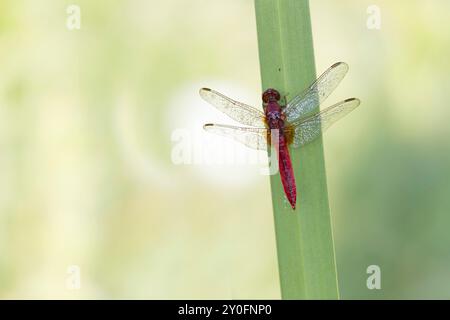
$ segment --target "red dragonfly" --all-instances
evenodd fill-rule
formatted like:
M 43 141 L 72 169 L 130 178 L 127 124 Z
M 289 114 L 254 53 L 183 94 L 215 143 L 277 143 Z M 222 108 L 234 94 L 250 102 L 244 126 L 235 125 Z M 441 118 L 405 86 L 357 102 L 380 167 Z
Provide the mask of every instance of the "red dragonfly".
M 344 77 L 348 70 L 348 65 L 342 62 L 334 64 L 328 69 L 302 93 L 286 103 L 280 104 L 281 96 L 279 92 L 272 88 L 265 90 L 262 96 L 264 112 L 245 104 L 233 100 L 213 90 L 206 88 L 200 89 L 200 96 L 206 101 L 235 120 L 248 127 L 214 124 L 204 124 L 204 130 L 232 138 L 254 149 L 265 150 L 273 144 L 277 153 L 279 170 L 285 194 L 291 206 L 295 211 L 297 194 L 294 174 L 289 152 L 288 146 L 300 147 L 313 141 L 335 122 L 360 105 L 360 99 L 350 98 L 335 104 L 321 111 L 317 111 L 319 106 L 333 91 Z

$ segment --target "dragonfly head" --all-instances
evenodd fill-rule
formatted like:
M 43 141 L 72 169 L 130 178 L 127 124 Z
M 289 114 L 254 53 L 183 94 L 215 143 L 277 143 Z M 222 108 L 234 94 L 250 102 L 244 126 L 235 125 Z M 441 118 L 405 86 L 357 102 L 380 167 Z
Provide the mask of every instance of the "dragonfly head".
M 280 99 L 280 94 L 277 90 L 270 88 L 263 92 L 262 99 L 264 103 L 275 102 L 279 101 Z

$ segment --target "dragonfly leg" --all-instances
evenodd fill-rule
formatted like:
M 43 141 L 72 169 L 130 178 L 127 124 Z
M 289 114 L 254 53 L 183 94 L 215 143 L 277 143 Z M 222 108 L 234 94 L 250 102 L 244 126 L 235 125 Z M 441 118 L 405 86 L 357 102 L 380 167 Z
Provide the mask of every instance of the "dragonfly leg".
M 285 107 L 287 104 L 287 96 L 289 96 L 289 93 L 287 93 L 283 95 L 284 104 L 283 102 L 282 107 Z

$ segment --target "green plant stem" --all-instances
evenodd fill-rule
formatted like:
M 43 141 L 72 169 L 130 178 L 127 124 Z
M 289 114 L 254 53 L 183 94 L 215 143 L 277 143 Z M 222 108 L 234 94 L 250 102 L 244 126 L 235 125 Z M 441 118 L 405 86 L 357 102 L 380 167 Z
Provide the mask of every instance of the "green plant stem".
M 297 208 L 294 212 L 285 198 L 279 174 L 271 176 L 271 186 L 281 292 L 283 299 L 339 299 L 333 240 L 327 190 L 322 138 L 300 149 L 291 149 L 291 154 L 297 186 Z M 255 0 L 260 65 L 263 89 L 274 88 L 291 98 L 305 89 L 316 78 L 309 6 L 308 0 Z

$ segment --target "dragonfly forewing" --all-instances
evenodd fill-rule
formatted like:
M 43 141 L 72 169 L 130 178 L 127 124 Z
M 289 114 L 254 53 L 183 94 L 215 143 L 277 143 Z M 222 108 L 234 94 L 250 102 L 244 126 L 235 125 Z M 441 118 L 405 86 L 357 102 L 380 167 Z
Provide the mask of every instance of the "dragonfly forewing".
M 264 117 L 265 117 L 263 112 L 255 108 L 237 101 L 231 99 L 214 90 L 206 88 L 202 88 L 199 92 L 200 96 L 206 101 L 227 115 L 234 120 L 246 125 L 254 127 L 265 127 Z
M 317 108 L 318 108 L 323 101 L 332 93 L 344 77 L 346 74 L 349 68 L 347 64 L 343 62 L 338 62 L 325 71 L 311 86 L 302 93 L 291 100 L 286 106 L 284 112 L 288 122 L 292 123 L 299 120 L 304 117 L 306 117 Z
M 290 124 L 290 130 L 294 130 L 293 147 L 300 147 L 313 141 L 321 135 L 321 133 L 328 129 L 333 124 L 359 106 L 360 100 L 355 98 L 351 98 L 340 102 L 324 110 L 299 121 Z

